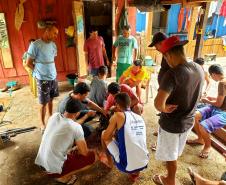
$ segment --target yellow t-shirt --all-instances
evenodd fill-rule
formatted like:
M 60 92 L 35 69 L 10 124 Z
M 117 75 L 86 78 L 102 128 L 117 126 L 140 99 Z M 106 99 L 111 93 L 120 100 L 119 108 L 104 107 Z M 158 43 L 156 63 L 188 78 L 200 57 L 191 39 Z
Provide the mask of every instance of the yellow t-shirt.
M 142 67 L 139 73 L 135 74 L 132 73 L 132 70 L 133 66 L 130 66 L 125 72 L 124 70 L 123 76 L 126 78 L 130 79 L 134 81 L 142 81 L 146 79 L 149 79 L 150 78 L 150 74 L 149 73 L 146 69 L 145 67 Z

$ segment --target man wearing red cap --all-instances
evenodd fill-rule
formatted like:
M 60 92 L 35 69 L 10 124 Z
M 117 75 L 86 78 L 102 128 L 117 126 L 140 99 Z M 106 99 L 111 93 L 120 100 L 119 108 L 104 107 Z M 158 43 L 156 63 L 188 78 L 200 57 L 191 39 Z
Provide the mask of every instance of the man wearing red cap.
M 161 112 L 159 123 L 158 137 L 156 155 L 156 160 L 166 161 L 167 176 L 155 175 L 152 180 L 157 184 L 175 185 L 176 178 L 177 162 L 178 157 L 182 154 L 186 141 L 187 137 L 193 126 L 194 120 L 195 108 L 197 103 L 200 98 L 204 79 L 204 74 L 202 68 L 197 64 L 193 62 L 187 62 L 185 57 L 183 45 L 184 45 L 189 41 L 180 41 L 178 37 L 172 36 L 162 42 L 160 50 L 163 54 L 170 68 L 164 75 L 160 83 L 160 86 L 154 103 L 157 110 Z
M 165 34 L 161 32 L 157 32 L 153 37 L 152 41 L 150 45 L 147 47 L 155 47 L 156 49 L 156 50 L 160 52 L 161 45 L 164 40 L 168 38 L 167 37 Z M 170 68 L 166 61 L 164 57 L 163 57 L 161 62 L 161 66 L 160 70 L 158 74 L 158 82 L 160 85 L 161 80 L 163 77 L 166 71 L 167 72 Z

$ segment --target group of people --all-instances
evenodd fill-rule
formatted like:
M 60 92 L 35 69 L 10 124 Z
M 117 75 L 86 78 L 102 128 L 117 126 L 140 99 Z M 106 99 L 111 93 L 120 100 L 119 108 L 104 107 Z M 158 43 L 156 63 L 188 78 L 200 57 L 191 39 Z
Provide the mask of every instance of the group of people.
M 50 177 L 54 177 L 61 182 L 70 184 L 76 180 L 74 173 L 87 168 L 99 160 L 111 169 L 114 163 L 119 170 L 129 174 L 129 178 L 134 182 L 139 176 L 140 171 L 146 168 L 149 162 L 149 156 L 146 141 L 146 124 L 141 115 L 143 111 L 143 105 L 141 101 L 141 83 L 148 75 L 140 60 L 136 60 L 137 46 L 136 39 L 130 35 L 128 26 L 124 27 L 122 36 L 118 37 L 113 47 L 113 60 L 115 60 L 116 49 L 118 46 L 117 77 L 118 82 L 113 82 L 107 85 L 105 80 L 107 76 L 108 70 L 104 63 L 104 59 L 109 63 L 102 38 L 98 36 L 97 30 L 91 30 L 90 37 L 85 44 L 84 49 L 90 73 L 94 75 L 90 88 L 85 82 L 79 82 L 74 88 L 59 104 L 57 113 L 52 114 L 52 102 L 54 97 L 58 96 L 58 88 L 56 78 L 56 70 L 53 59 L 56 55 L 56 46 L 53 41 L 57 38 L 58 30 L 56 26 L 48 26 L 41 39 L 34 41 L 28 48 L 26 65 L 31 68 L 38 84 L 38 88 L 43 134 L 41 143 L 35 163 L 44 168 Z M 178 157 L 181 156 L 186 143 L 191 144 L 205 144 L 199 156 L 203 158 L 208 157 L 211 145 L 210 133 L 226 125 L 226 80 L 221 66 L 213 64 L 209 69 L 209 74 L 214 80 L 219 82 L 217 97 L 208 97 L 205 92 L 202 98 L 203 85 L 208 76 L 204 72 L 203 67 L 197 62 L 187 62 L 183 46 L 189 41 L 181 41 L 177 36 L 168 37 L 160 32 L 154 35 L 150 48 L 154 47 L 164 55 L 158 77 L 159 88 L 154 101 L 154 106 L 160 113 L 158 135 L 156 151 L 156 160 L 166 161 L 167 175 L 155 175 L 152 180 L 157 184 L 175 185 Z M 110 119 L 108 125 L 102 132 L 101 137 L 102 150 L 89 149 L 85 140 L 95 132 L 88 122 L 94 118 L 98 113 Z M 194 140 L 186 140 L 193 127 L 199 137 Z M 45 116 L 48 107 L 50 117 L 46 125 Z M 196 110 L 197 105 L 201 101 L 207 104 Z M 136 86 L 136 93 L 131 89 Z

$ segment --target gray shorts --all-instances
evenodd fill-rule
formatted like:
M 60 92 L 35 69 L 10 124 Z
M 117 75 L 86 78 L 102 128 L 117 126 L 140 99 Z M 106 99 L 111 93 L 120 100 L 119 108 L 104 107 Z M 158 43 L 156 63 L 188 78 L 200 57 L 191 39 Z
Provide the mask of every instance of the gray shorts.
M 55 97 L 59 96 L 58 85 L 58 84 L 57 80 L 39 80 L 37 79 L 38 95 L 40 105 L 41 104 L 45 104 L 47 103 Z

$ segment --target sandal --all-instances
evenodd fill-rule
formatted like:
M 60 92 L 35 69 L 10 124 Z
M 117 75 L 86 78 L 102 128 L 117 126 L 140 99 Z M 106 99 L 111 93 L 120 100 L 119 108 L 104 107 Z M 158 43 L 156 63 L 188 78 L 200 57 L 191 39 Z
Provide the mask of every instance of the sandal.
M 209 151 L 201 151 L 199 155 L 200 158 L 207 159 L 209 156 Z
M 193 185 L 197 185 L 196 184 L 194 173 L 191 167 L 189 167 L 188 170 L 189 175 L 192 181 Z
M 151 149 L 152 151 L 156 151 L 156 146 L 157 148 L 156 143 L 152 145 L 151 144 Z
M 76 175 L 72 175 L 71 179 L 65 184 L 69 185 L 73 185 L 77 180 L 78 179 Z
M 152 179 L 155 184 L 158 185 L 164 185 L 164 184 L 161 178 L 163 176 L 161 175 L 154 175 Z

